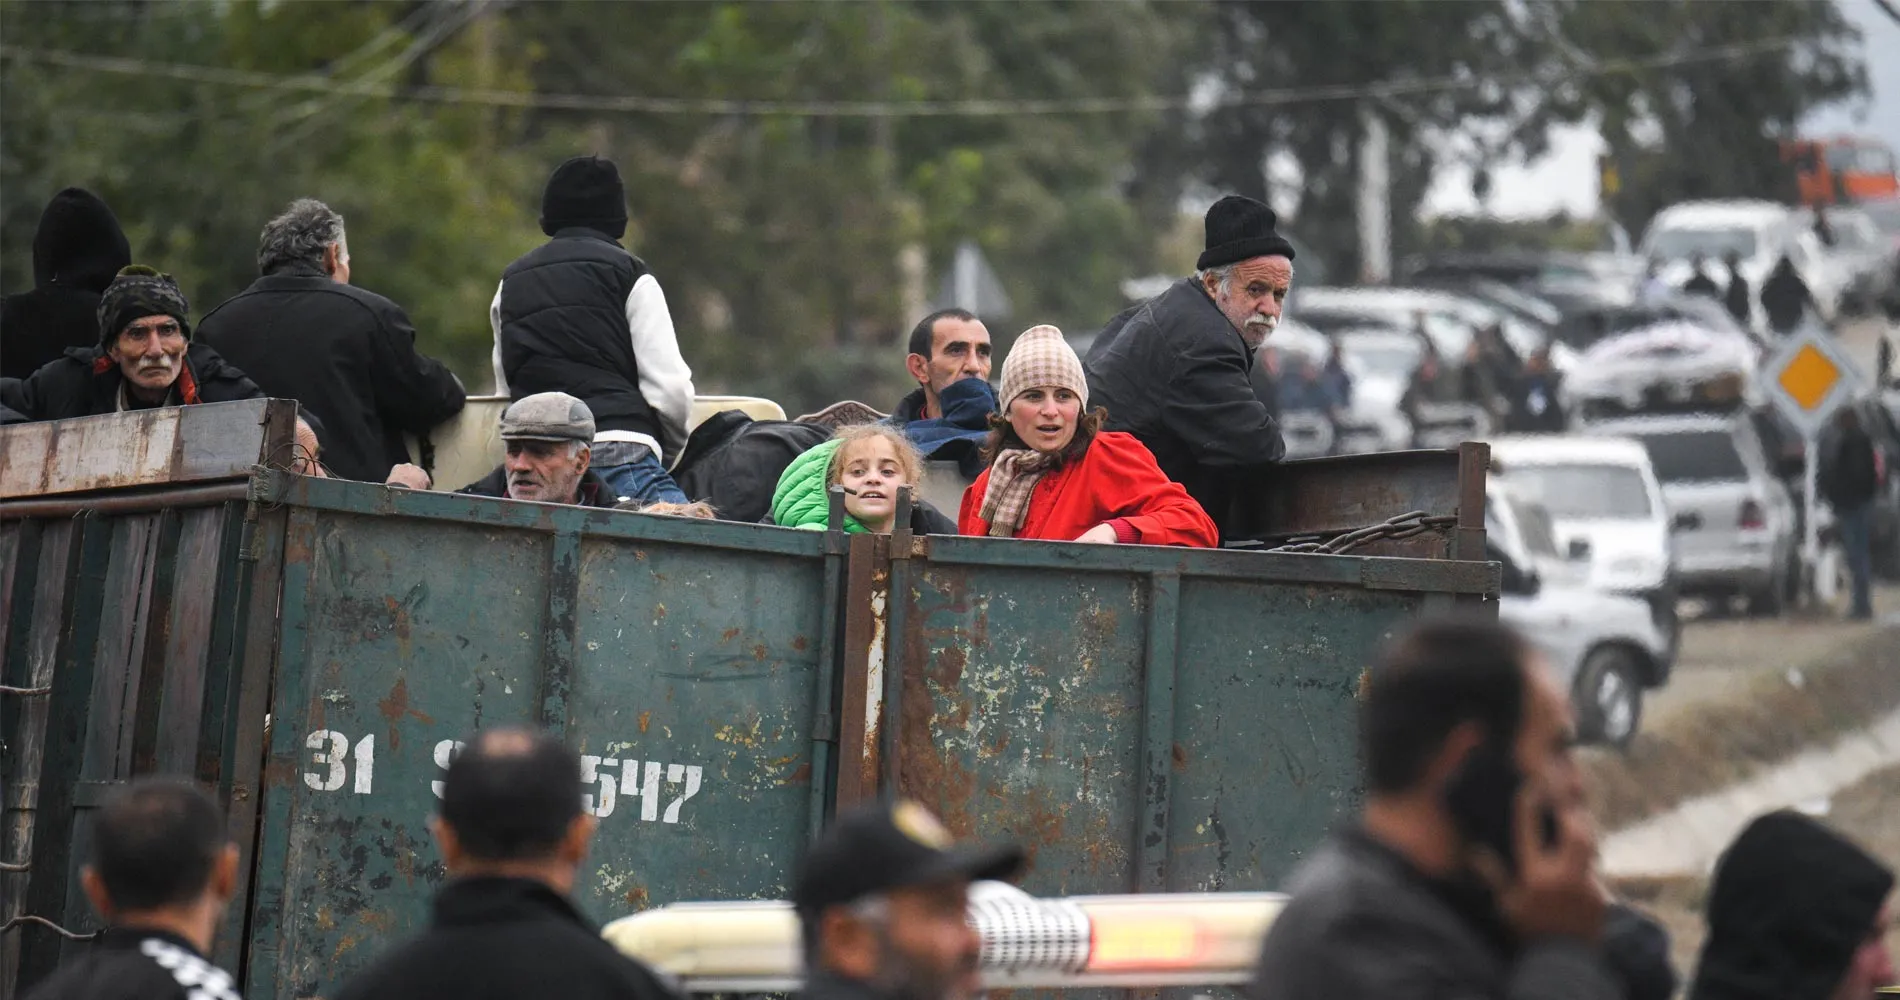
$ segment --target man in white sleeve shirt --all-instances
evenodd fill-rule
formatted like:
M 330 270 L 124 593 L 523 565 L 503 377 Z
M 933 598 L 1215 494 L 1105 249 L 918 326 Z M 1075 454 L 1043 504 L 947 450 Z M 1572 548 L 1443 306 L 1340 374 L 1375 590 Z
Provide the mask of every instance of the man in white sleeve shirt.
M 545 189 L 540 224 L 550 241 L 518 259 L 506 269 L 491 308 L 497 390 L 516 400 L 540 392 L 566 392 L 584 401 L 596 420 L 591 467 L 619 496 L 649 501 L 688 502 L 667 471 L 685 444 L 694 388 L 660 286 L 645 263 L 619 245 L 627 224 L 624 188 L 614 162 L 590 156 L 570 158 L 554 171 Z

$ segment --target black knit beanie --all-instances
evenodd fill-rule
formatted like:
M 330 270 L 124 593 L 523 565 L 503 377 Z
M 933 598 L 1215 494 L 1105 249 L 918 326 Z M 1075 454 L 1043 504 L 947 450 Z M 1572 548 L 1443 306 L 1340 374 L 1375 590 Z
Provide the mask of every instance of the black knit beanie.
M 101 348 L 110 348 L 118 336 L 130 323 L 149 316 L 166 315 L 177 320 L 186 337 L 190 336 L 188 301 L 172 277 L 147 266 L 135 264 L 125 267 L 102 294 L 97 311 Z
M 1275 231 L 1277 219 L 1272 209 L 1259 201 L 1239 195 L 1221 197 L 1205 215 L 1206 247 L 1196 263 L 1197 270 L 1206 270 L 1261 256 L 1282 256 L 1291 261 L 1295 255 L 1292 245 Z
M 555 169 L 545 188 L 540 222 L 543 232 L 550 236 L 564 228 L 583 227 L 601 231 L 619 240 L 624 234 L 627 222 L 625 191 L 616 166 L 611 160 L 593 156 L 570 158 Z
M 1856 950 L 1866 940 L 1895 881 L 1892 873 L 1866 852 L 1809 817 L 1785 809 L 1755 819 L 1719 859 L 1707 903 L 1708 932 L 1690 1000 L 1747 995 L 1798 1000 L 1826 1000 L 1840 983 Z

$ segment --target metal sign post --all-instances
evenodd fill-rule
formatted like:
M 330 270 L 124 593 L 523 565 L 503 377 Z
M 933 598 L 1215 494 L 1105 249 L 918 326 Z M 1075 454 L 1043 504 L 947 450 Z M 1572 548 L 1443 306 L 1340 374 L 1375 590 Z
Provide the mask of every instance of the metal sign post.
M 1833 336 L 1818 325 L 1809 325 L 1790 336 L 1764 366 L 1764 379 L 1776 408 L 1802 433 L 1804 445 L 1802 557 L 1805 581 L 1811 586 L 1820 557 L 1818 521 L 1818 443 L 1822 432 L 1837 411 L 1852 400 L 1860 381 L 1859 372 Z

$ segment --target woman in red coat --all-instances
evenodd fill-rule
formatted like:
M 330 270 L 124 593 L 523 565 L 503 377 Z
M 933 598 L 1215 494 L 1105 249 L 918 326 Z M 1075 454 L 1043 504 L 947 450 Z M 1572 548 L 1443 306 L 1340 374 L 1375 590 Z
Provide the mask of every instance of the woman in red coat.
M 987 453 L 991 464 L 964 493 L 958 524 L 960 534 L 1083 542 L 1213 547 L 1219 543 L 1217 529 L 1200 505 L 1179 485 L 1162 473 L 1148 449 L 1129 433 L 1101 431 L 1106 410 L 1086 411 L 1087 385 L 1080 360 L 1055 327 L 1044 325 L 1027 330 L 1014 344 L 1002 368 L 1003 416 L 994 418 Z

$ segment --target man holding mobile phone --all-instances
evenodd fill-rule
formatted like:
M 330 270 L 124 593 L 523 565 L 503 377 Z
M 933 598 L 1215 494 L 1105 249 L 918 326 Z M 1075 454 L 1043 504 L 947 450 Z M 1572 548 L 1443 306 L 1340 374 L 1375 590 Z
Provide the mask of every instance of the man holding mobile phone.
M 1573 751 L 1574 730 L 1567 696 L 1531 648 L 1509 629 L 1489 621 L 1448 620 L 1424 624 L 1388 645 L 1363 682 L 1360 711 L 1366 802 L 1360 822 L 1338 833 L 1295 872 L 1287 889 L 1293 897 L 1270 930 L 1250 993 L 1257 1000 L 1390 1000 L 1394 998 L 1623 998 L 1657 977 L 1620 968 L 1605 954 L 1606 917 L 1611 905 L 1595 873 L 1596 841 Z M 1637 917 L 1634 934 L 1661 934 L 1654 924 Z

